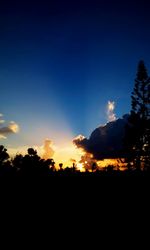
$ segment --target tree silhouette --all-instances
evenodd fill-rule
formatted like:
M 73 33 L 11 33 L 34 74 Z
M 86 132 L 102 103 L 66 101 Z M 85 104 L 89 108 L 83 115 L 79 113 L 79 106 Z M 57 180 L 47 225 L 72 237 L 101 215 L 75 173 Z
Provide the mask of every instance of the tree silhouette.
M 24 156 L 20 154 L 15 156 L 14 159 L 9 159 L 9 156 L 7 152 L 7 149 L 4 148 L 4 146 L 0 146 L 0 177 L 3 176 L 18 176 L 33 177 L 31 178 L 42 176 L 92 176 L 90 175 L 97 176 L 103 176 L 101 177 L 110 176 L 120 176 L 120 177 L 124 175 L 127 176 L 139 176 L 139 174 L 143 176 L 150 175 L 150 171 L 140 171 L 138 172 L 133 170 L 132 164 L 128 163 L 128 172 L 127 170 L 123 171 L 120 171 L 119 166 L 117 169 L 115 165 L 110 165 L 102 169 L 98 168 L 98 166 L 96 162 L 92 162 L 90 166 L 92 167 L 89 169 L 92 170 L 92 173 L 89 172 L 87 168 L 85 172 L 80 172 L 76 167 L 75 163 L 73 163 L 73 166 L 68 166 L 63 169 L 63 164 L 59 163 L 60 170 L 62 170 L 63 171 L 58 171 L 55 167 L 55 163 L 53 159 L 49 159 L 45 160 L 40 158 L 37 154 L 36 150 L 35 150 L 31 148 L 28 149 L 28 153 Z
M 49 167 L 51 171 L 55 171 L 55 163 L 53 159 L 49 159 L 46 161 L 49 161 Z
M 28 150 L 28 155 L 33 156 L 37 155 L 37 151 L 32 148 L 28 148 L 27 152 Z
M 12 161 L 13 167 L 16 168 L 17 171 L 22 169 L 23 163 L 23 155 L 19 154 L 20 155 L 16 155 L 14 159 Z
M 27 175 L 34 174 L 34 175 L 41 174 L 46 174 L 46 176 L 49 172 L 51 168 L 52 172 L 54 169 L 55 161 L 54 163 L 53 159 L 49 159 L 45 160 L 40 158 L 41 157 L 37 155 L 37 151 L 32 148 L 30 148 L 26 151 L 29 153 L 24 156 L 21 155 L 21 154 L 14 156 L 16 157 L 12 160 L 12 164 L 14 168 L 18 171 L 23 174 L 29 174 Z
M 62 170 L 63 166 L 63 163 L 59 163 L 60 170 Z
M 136 169 L 147 168 L 150 163 L 150 78 L 148 75 L 147 70 L 143 61 L 140 61 L 138 66 L 137 75 L 135 80 L 135 84 L 134 89 L 131 96 L 131 114 L 129 118 L 129 122 L 126 128 L 125 142 L 128 158 L 128 162 L 133 162 L 134 165 Z
M 8 155 L 7 150 L 4 146 L 0 145 L 0 175 L 11 174 L 12 174 L 14 169 L 13 170 L 11 162 L 9 159 L 8 161 L 9 157 L 9 153 Z
M 3 166 L 6 161 L 9 157 L 9 153 L 8 155 L 7 150 L 3 145 L 0 145 L 0 166 Z
M 96 169 L 97 171 L 97 165 L 95 161 L 94 163 L 93 161 L 92 165 L 91 169 L 92 167 L 92 171 L 93 173 Z
M 77 169 L 76 170 L 76 165 L 73 161 L 72 170 L 74 173 Z

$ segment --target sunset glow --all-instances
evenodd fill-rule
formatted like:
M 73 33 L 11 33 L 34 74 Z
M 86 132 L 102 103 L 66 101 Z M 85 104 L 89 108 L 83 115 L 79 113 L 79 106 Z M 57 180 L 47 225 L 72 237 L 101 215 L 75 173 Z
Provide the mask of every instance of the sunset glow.
M 113 171 L 122 175 L 124 170 L 147 170 L 150 163 L 149 151 L 150 117 L 150 72 L 150 35 L 148 31 L 150 26 L 150 1 L 145 0 L 141 2 L 129 1 L 110 1 L 78 0 L 64 1 L 60 0 L 52 1 L 16 1 L 9 0 L 1 2 L 0 9 L 0 88 L 1 92 L 0 103 L 0 174 L 11 170 L 18 174 L 37 170 L 37 174 L 54 174 L 62 175 L 75 174 L 83 176 L 90 175 L 108 174 Z
M 54 151 L 54 154 L 52 158 L 53 158 L 56 164 L 56 168 L 59 169 L 59 163 L 63 163 L 63 168 L 69 167 L 73 167 L 73 162 L 79 171 L 84 172 L 86 168 L 90 170 L 93 162 L 92 154 L 85 154 L 85 152 L 80 149 L 78 149 L 74 146 L 72 142 L 69 141 L 64 143 L 64 148 L 61 144 L 60 146 L 53 144 L 52 147 Z M 108 165 L 112 165 L 120 167 L 124 167 L 125 164 L 120 162 L 116 159 L 103 159 L 105 160 L 97 161 L 97 168 L 99 169 L 107 167 Z M 21 154 L 25 155 L 29 146 L 22 146 L 24 147 L 16 148 L 8 148 L 8 152 L 10 153 L 11 157 L 13 157 L 17 154 Z M 36 150 L 39 155 L 43 158 L 44 150 L 44 145 L 38 146 L 33 145 L 32 147 Z

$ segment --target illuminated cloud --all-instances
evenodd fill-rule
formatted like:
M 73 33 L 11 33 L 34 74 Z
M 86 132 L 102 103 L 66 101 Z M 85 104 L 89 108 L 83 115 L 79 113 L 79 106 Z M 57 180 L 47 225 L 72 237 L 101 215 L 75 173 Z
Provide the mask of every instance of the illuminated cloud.
M 44 143 L 43 150 L 44 152 L 42 158 L 46 160 L 52 158 L 54 154 L 54 151 L 51 146 L 52 142 L 51 140 L 47 139 L 46 139 Z
M 81 141 L 85 139 L 86 137 L 82 135 L 79 135 L 73 139 Z
M 85 138 L 85 136 L 82 140 L 80 137 L 75 138 L 73 141 L 75 145 L 85 151 L 85 153 L 89 153 L 93 155 L 93 158 L 97 160 L 108 159 L 123 157 L 123 141 L 125 129 L 125 125 L 127 124 L 129 115 L 124 115 L 123 118 L 118 119 L 114 121 L 107 123 L 105 126 L 101 126 L 95 129 L 92 133 L 89 138 Z
M 77 162 L 76 159 L 70 158 L 70 162 L 75 163 Z
M 85 148 L 81 146 L 81 147 L 79 146 L 85 144 L 86 145 L 88 139 L 86 137 L 82 135 L 79 135 L 73 139 L 73 143 L 78 147 L 83 149 Z
M 107 106 L 107 118 L 108 122 L 111 122 L 116 120 L 116 114 L 114 112 L 115 106 L 115 102 L 114 101 L 110 102 L 112 101 L 108 101 Z
M 95 161 L 92 154 L 90 153 L 85 152 L 81 157 L 81 161 L 80 159 L 79 164 L 80 162 L 85 170 L 88 169 L 86 170 L 91 170 L 93 163 L 95 163 Z
M 1 134 L 1 131 L 0 133 L 0 139 L 6 139 L 7 137 Z
M 12 121 L 10 121 L 8 126 L 4 126 L 0 128 L 0 139 L 6 139 L 7 137 L 7 135 L 15 133 L 18 133 L 19 131 L 19 126 L 16 122 Z M 5 120 L 1 119 L 0 120 L 0 124 L 6 123 L 5 122 Z M 0 114 L 0 118 L 1 117 L 4 115 Z
M 10 130 L 11 131 L 14 133 L 18 133 L 19 131 L 19 125 L 13 121 L 11 121 L 8 127 Z

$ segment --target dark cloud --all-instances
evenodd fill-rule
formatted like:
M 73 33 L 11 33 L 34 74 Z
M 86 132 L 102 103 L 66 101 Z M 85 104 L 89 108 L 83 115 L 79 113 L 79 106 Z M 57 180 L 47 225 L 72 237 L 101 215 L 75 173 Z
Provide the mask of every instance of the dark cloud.
M 6 134 L 13 133 L 13 130 L 9 127 L 3 127 L 1 128 L 0 129 L 0 134 Z
M 93 154 L 94 159 L 100 160 L 105 159 L 111 159 L 115 158 L 124 157 L 123 148 L 123 140 L 125 129 L 125 125 L 127 124 L 129 115 L 124 115 L 122 119 L 118 119 L 115 121 L 107 123 L 105 126 L 101 126 L 95 129 L 90 136 L 88 140 L 87 138 L 81 136 L 74 139 L 73 141 L 75 145 L 79 148 L 82 148 L 85 152 Z

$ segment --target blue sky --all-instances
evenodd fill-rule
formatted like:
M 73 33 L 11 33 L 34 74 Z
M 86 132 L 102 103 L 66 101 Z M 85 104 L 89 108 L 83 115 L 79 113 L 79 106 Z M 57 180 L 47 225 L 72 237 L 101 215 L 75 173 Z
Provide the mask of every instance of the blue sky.
M 87 137 L 94 128 L 106 122 L 106 107 L 108 100 L 115 101 L 117 118 L 130 111 L 130 96 L 133 88 L 137 65 L 139 59 L 144 59 L 147 67 L 150 69 L 150 40 L 149 27 L 150 29 L 149 1 L 116 1 L 112 0 L 86 1 L 49 1 L 6 1 L 1 3 L 0 12 L 0 82 L 1 90 L 0 113 L 4 113 L 4 118 L 9 121 L 13 120 L 19 124 L 20 128 L 20 134 L 9 136 L 5 143 L 10 144 L 15 146 L 39 144 L 47 137 L 52 138 L 56 141 L 68 136 L 75 136 L 82 133 Z

